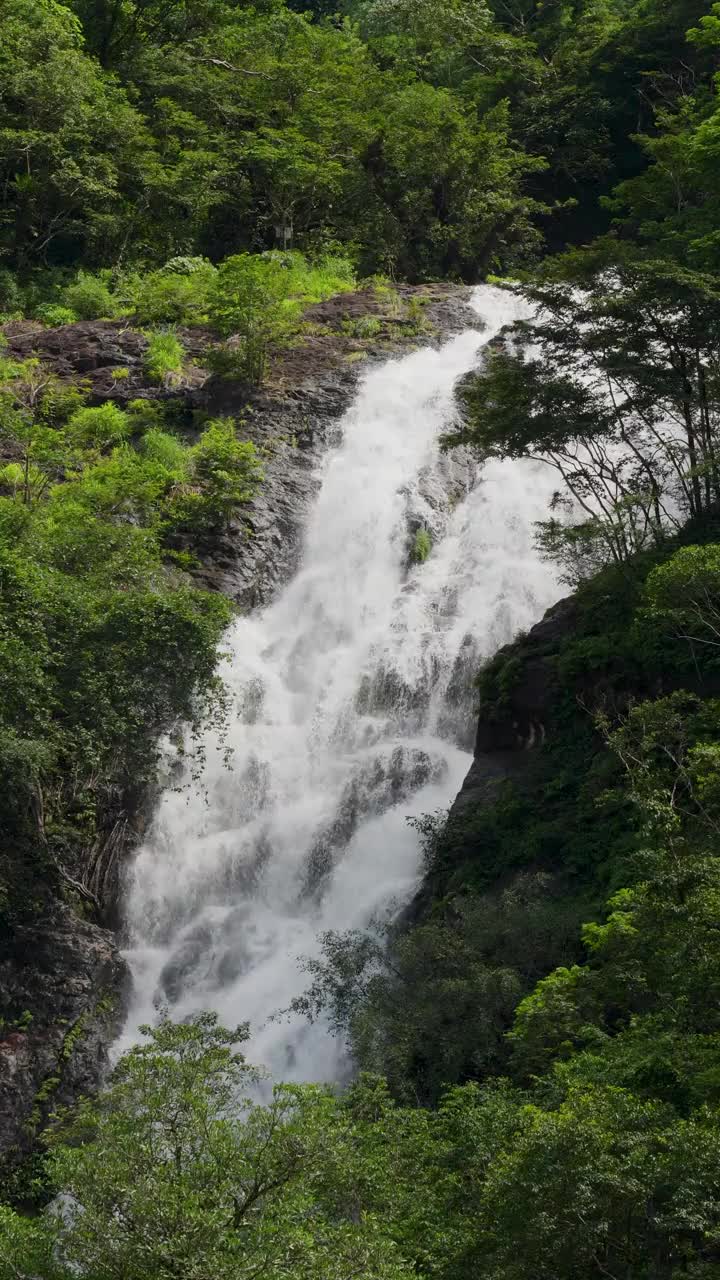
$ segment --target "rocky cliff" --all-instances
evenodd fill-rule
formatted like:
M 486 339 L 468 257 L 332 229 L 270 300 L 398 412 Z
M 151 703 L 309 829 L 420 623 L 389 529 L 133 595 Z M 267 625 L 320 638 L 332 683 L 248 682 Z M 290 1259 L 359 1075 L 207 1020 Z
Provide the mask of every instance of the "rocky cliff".
M 449 285 L 415 289 L 401 287 L 389 302 L 371 290 L 350 293 L 308 309 L 302 342 L 276 357 L 271 378 L 259 393 L 238 383 L 207 374 L 202 362 L 213 335 L 198 329 L 182 334 L 189 358 L 182 376 L 159 388 L 148 383 L 144 373 L 145 336 L 124 322 L 86 322 L 53 330 L 26 323 L 5 326 L 9 350 L 16 358 L 36 357 L 66 381 L 84 383 L 91 403 L 153 397 L 175 401 L 174 411 L 188 434 L 207 416 L 236 417 L 241 435 L 256 442 L 264 460 L 265 480 L 260 493 L 230 528 L 201 546 L 196 578 L 202 586 L 225 593 L 245 610 L 268 600 L 296 566 L 301 528 L 317 486 L 318 463 L 325 449 L 336 439 L 340 419 L 367 364 L 443 338 L 477 322 L 468 305 L 471 291 Z M 146 795 L 118 795 L 107 813 L 100 838 L 61 883 L 32 885 L 37 909 L 5 947 L 0 940 L 0 1156 L 10 1160 L 30 1150 L 52 1109 L 95 1087 L 107 1066 L 107 1049 L 122 1019 L 125 970 L 118 948 L 118 895 L 122 866 L 141 835 L 152 800 Z

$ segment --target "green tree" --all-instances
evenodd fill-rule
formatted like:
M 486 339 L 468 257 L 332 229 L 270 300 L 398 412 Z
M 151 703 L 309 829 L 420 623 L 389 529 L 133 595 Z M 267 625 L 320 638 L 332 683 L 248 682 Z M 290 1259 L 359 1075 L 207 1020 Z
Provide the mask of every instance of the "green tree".
M 472 444 L 486 456 L 543 457 L 557 469 L 573 505 L 584 518 L 586 538 L 605 543 L 607 557 L 619 562 L 648 545 L 661 545 L 668 532 L 679 527 L 678 507 L 684 516 L 700 517 L 711 509 L 720 491 L 716 444 L 720 407 L 716 395 L 716 346 L 720 323 L 720 299 L 714 279 L 662 261 L 644 261 L 605 244 L 550 262 L 540 279 L 517 290 L 538 309 L 536 321 L 518 323 L 511 333 L 520 346 L 492 351 L 482 371 L 464 382 L 459 394 L 465 422 L 446 442 Z M 549 528 L 548 547 L 561 531 Z
M 189 451 L 187 459 L 188 484 L 171 491 L 164 509 L 170 528 L 202 532 L 227 525 L 233 513 L 252 498 L 262 480 L 262 470 L 255 447 L 252 443 L 239 440 L 234 421 L 227 419 L 217 419 L 206 426 L 198 442 Z
M 210 317 L 222 335 L 234 338 L 237 345 L 238 372 L 242 371 L 251 384 L 261 384 L 265 375 L 271 346 L 287 341 L 292 333 L 297 319 L 297 309 L 288 301 L 285 274 L 281 263 L 272 258 L 244 254 L 225 259 L 218 272 L 210 302 Z
M 646 616 L 655 625 L 660 625 L 690 645 L 697 663 L 697 650 L 709 647 L 710 653 L 720 645 L 720 545 L 712 543 L 704 546 L 690 546 L 681 548 L 667 561 L 653 570 L 648 579 L 645 590 Z
M 80 253 L 97 258 L 109 253 L 126 238 L 126 223 L 132 223 L 132 202 L 148 143 L 142 120 L 119 85 L 103 77 L 97 65 L 84 54 L 80 26 L 68 8 L 54 0 L 7 0 L 3 10 L 3 38 L 0 53 L 0 102 L 4 124 L 0 139 L 0 174 L 4 193 L 0 213 L 0 247 L 21 272 L 37 262 L 74 260 Z
M 149 1272 L 160 1280 L 182 1274 L 189 1277 L 287 1276 L 339 1280 L 350 1274 L 371 1275 L 379 1280 L 401 1280 L 412 1275 L 379 1217 L 358 1211 L 342 1190 L 348 1181 L 344 1156 L 352 1169 L 355 1132 L 331 1095 L 318 1087 L 277 1086 L 267 1105 L 254 1101 L 250 1092 L 258 1077 L 235 1050 L 246 1036 L 246 1027 L 230 1032 L 219 1026 L 214 1015 L 204 1014 L 177 1025 L 163 1019 L 155 1029 L 145 1028 L 146 1041 L 122 1058 L 106 1091 L 98 1101 L 81 1105 L 69 1131 L 55 1138 L 51 1161 L 52 1176 L 72 1199 L 65 1216 L 48 1216 L 45 1224 L 56 1261 L 48 1265 L 49 1251 L 40 1246 L 20 1261 L 16 1275 L 27 1275 L 31 1263 L 42 1277 L 76 1274 L 77 1267 L 100 1280 L 145 1280 Z M 6 1215 L 0 1226 L 11 1243 L 21 1233 L 17 1221 Z M 339 1183 L 326 1175 L 330 1167 Z

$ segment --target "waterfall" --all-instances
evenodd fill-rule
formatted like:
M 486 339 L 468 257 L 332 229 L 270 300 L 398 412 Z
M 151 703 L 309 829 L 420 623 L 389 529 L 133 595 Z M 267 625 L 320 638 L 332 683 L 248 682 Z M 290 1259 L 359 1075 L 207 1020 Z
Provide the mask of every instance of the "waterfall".
M 472 681 L 481 660 L 535 621 L 558 594 L 553 573 L 533 552 L 532 522 L 545 516 L 554 478 L 540 463 L 490 463 L 480 473 L 469 455 L 441 455 L 437 439 L 451 418 L 453 385 L 476 361 L 478 350 L 518 314 L 514 298 L 482 286 L 473 299 L 485 328 L 468 330 L 437 349 L 423 349 L 368 372 L 342 425 L 342 442 L 323 459 L 317 501 L 306 525 L 300 569 L 273 603 L 232 625 L 222 667 L 232 698 L 229 769 L 221 742 L 208 732 L 202 785 L 167 788 L 132 870 L 125 906 L 134 994 L 122 1049 L 163 1004 L 178 1018 L 200 1009 L 215 1009 L 227 1025 L 249 1020 L 252 1034 L 249 1056 L 279 1078 L 329 1080 L 340 1073 L 342 1050 L 319 1025 L 268 1019 L 304 988 L 297 956 L 316 953 L 322 930 L 362 927 L 376 912 L 407 902 L 419 880 L 419 842 L 406 817 L 449 807 L 469 766 L 476 705 Z M 421 564 L 411 553 L 418 529 L 428 530 L 432 550 Z

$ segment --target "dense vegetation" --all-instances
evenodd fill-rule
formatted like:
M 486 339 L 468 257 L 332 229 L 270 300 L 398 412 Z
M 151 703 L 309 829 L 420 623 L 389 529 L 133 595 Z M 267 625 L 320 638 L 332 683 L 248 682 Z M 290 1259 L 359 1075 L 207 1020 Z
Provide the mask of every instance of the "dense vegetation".
M 164 1021 L 121 1062 L 106 1092 L 53 1127 L 34 1187 L 23 1190 L 38 1210 L 60 1188 L 72 1199 L 34 1218 L 0 1206 L 0 1280 L 158 1280 L 293 1276 L 518 1280 L 710 1280 L 720 1274 L 719 990 L 720 648 L 720 178 L 720 6 L 705 0 L 259 0 L 254 6 L 227 0 L 6 0 L 0 8 L 0 309 L 45 325 L 120 316 L 147 330 L 146 376 L 168 390 L 184 367 L 183 325 L 209 329 L 216 371 L 250 384 L 262 381 L 275 348 L 292 341 L 302 305 L 377 271 L 412 280 L 510 274 L 536 319 L 516 325 L 460 390 L 458 425 L 448 438 L 492 457 L 548 456 L 558 472 L 558 497 L 537 537 L 577 592 L 570 625 L 547 645 L 524 637 L 480 673 L 484 719 L 502 726 L 527 664 L 541 662 L 550 691 L 546 738 L 523 774 L 453 822 L 426 819 L 427 885 L 411 925 L 327 938 L 299 1008 L 330 1017 L 364 1073 L 345 1093 L 280 1086 L 264 1105 L 248 1094 L 255 1075 L 234 1050 L 246 1033 L 223 1031 L 210 1014 L 180 1027 Z M 214 656 L 229 607 L 188 584 L 197 543 L 241 507 L 260 480 L 260 461 L 229 420 L 182 424 L 153 401 L 96 404 L 36 362 L 3 358 L 0 367 L 0 616 L 3 867 L 0 922 L 8 934 L 48 891 L 60 892 L 114 794 L 152 778 L 158 734 L 176 720 L 223 714 Z M 432 552 L 420 531 L 413 558 Z
M 232 421 L 209 421 L 191 446 L 169 431 L 159 408 L 146 401 L 134 401 L 124 411 L 112 403 L 90 408 L 76 388 L 64 386 L 35 360 L 0 362 L 0 411 L 9 458 L 0 471 L 0 556 L 3 606 L 0 639 L 4 677 L 1 699 L 0 766 L 3 778 L 2 826 L 5 854 L 0 882 L 0 917 L 6 946 L 11 942 L 13 926 L 37 910 L 37 899 L 61 877 L 71 884 L 78 854 L 92 844 L 100 820 L 116 792 L 140 788 L 154 776 L 158 735 L 182 715 L 191 720 L 222 713 L 221 687 L 215 677 L 217 643 L 232 614 L 224 598 L 192 588 L 183 570 L 192 559 L 188 552 L 172 550 L 180 535 L 191 538 L 226 520 L 229 513 L 253 493 L 261 473 L 253 445 L 238 442 Z M 35 892 L 27 892 L 30 869 Z

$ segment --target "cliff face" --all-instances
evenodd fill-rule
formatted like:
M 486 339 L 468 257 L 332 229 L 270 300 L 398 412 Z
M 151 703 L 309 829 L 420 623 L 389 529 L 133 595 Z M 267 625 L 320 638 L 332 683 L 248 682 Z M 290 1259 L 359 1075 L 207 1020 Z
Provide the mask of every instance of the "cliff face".
M 126 402 L 135 398 L 172 399 L 181 424 L 192 435 L 198 415 L 236 417 L 241 437 L 253 440 L 264 458 L 265 481 L 256 498 L 231 526 L 199 548 L 198 585 L 225 593 L 244 610 L 266 602 L 297 565 L 300 532 L 317 487 L 318 464 L 324 451 L 337 439 L 339 421 L 367 364 L 444 338 L 477 322 L 468 305 L 472 290 L 448 286 L 400 290 L 401 300 L 422 303 L 423 324 L 404 321 L 370 290 L 342 296 L 308 309 L 308 332 L 298 346 L 277 356 L 269 382 L 257 393 L 238 383 L 206 375 L 201 362 L 212 335 L 199 330 L 182 334 L 188 357 L 186 371 L 173 385 L 159 388 L 148 383 L 143 370 L 146 338 L 121 322 L 87 322 L 48 331 L 31 324 L 10 324 L 5 331 L 11 354 L 20 359 L 34 355 L 67 382 L 84 381 L 91 403 Z M 96 1086 L 108 1066 L 107 1050 L 122 1020 L 126 972 L 118 947 L 118 896 L 123 865 L 142 835 L 152 804 L 152 796 L 117 794 L 104 817 L 100 837 L 62 883 L 28 884 L 37 907 L 6 947 L 0 939 L 0 1160 L 30 1151 L 51 1109 Z M 370 316 L 372 339 L 360 338 Z
M 469 891 L 492 893 L 509 882 L 515 874 L 540 871 L 561 878 L 568 872 L 563 842 L 572 843 L 576 833 L 564 827 L 564 803 L 573 808 L 564 771 L 566 751 L 572 752 L 572 741 L 577 735 L 577 782 L 603 748 L 589 713 L 576 704 L 567 718 L 568 693 L 559 677 L 560 656 L 576 635 L 579 613 L 576 597 L 570 597 L 553 606 L 528 634 L 499 650 L 486 670 L 481 685 L 473 762 L 451 810 L 428 875 L 415 901 L 411 918 L 419 920 L 449 895 Z M 582 824 L 586 816 L 573 815 Z
M 526 634 L 496 653 L 479 678 L 479 714 L 473 763 L 449 816 L 434 865 L 417 903 L 420 914 L 454 892 L 494 892 L 518 874 L 541 872 L 552 876 L 567 896 L 586 895 L 600 905 L 616 884 L 626 882 L 627 862 L 636 846 L 635 814 L 622 784 L 622 767 L 607 746 L 598 725 L 598 712 L 615 723 L 632 702 L 697 685 L 692 670 L 678 671 L 659 646 L 656 654 L 638 643 L 637 614 L 645 577 L 658 558 L 646 555 L 626 573 L 609 568 L 584 585 L 576 594 L 560 601 Z M 704 696 L 713 692 L 706 677 L 696 690 Z
M 573 597 L 559 601 L 532 629 L 524 641 L 506 646 L 496 655 L 495 664 L 517 664 L 513 681 L 504 689 L 500 702 L 482 704 L 478 720 L 473 763 L 453 808 L 456 815 L 477 802 L 501 781 L 522 775 L 530 762 L 529 754 L 546 743 L 548 724 L 553 714 L 557 688 L 555 659 L 562 642 L 572 635 L 577 610 Z
M 112 934 L 86 919 L 65 902 L 50 899 L 39 919 L 19 930 L 12 953 L 0 962 L 0 992 L 5 1028 L 0 1031 L 0 1155 L 29 1150 L 51 1111 L 94 1089 L 107 1064 L 107 1046 L 120 1028 L 125 971 Z

